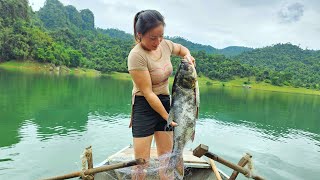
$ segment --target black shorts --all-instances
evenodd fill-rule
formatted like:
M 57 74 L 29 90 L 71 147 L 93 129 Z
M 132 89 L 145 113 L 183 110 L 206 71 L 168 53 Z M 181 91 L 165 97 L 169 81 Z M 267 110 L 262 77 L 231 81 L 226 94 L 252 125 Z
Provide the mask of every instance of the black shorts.
M 154 134 L 155 131 L 172 131 L 173 129 L 171 126 L 167 127 L 167 121 L 165 120 L 154 110 L 152 108 L 147 101 L 144 96 L 135 96 L 134 104 L 132 110 L 132 133 L 133 137 L 146 137 Z M 169 113 L 170 109 L 170 96 L 168 95 L 158 95 L 159 98 L 168 113 Z

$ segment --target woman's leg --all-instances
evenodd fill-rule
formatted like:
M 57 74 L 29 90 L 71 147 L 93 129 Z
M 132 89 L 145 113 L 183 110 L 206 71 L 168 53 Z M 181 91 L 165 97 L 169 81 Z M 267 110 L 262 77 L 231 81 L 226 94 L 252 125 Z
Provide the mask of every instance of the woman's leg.
M 150 158 L 150 151 L 153 135 L 152 135 L 145 137 L 133 138 L 134 155 L 136 159 L 138 158 L 142 158 L 146 160 L 147 163 L 144 165 L 139 165 L 133 168 L 134 170 L 134 172 L 132 174 L 132 179 L 135 180 L 144 180 L 146 175 L 146 174 L 144 171 L 144 169 L 148 166 L 148 162 Z
M 158 157 L 164 155 L 166 156 L 160 158 L 160 167 L 161 165 L 159 172 L 160 178 L 161 180 L 165 180 L 169 179 L 165 173 L 166 173 L 166 167 L 167 167 L 170 155 L 171 154 L 168 154 L 172 152 L 173 142 L 173 131 L 156 131 L 155 134 L 154 133 L 157 149 Z M 165 155 L 166 153 L 168 155 Z

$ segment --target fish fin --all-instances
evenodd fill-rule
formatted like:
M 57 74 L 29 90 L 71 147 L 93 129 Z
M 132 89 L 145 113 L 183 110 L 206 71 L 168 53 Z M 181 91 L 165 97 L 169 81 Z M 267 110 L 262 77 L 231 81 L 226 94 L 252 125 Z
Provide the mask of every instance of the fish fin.
M 197 108 L 196 111 L 196 117 L 198 120 L 199 113 L 200 99 L 200 94 L 198 82 L 197 80 L 195 83 L 194 95 L 196 96 L 194 96 L 195 100 L 195 104 Z
M 195 131 L 194 129 L 191 137 L 192 143 L 194 141 L 195 135 Z
M 198 82 L 197 80 L 195 86 L 195 91 L 196 105 L 199 109 L 200 106 L 200 94 Z
M 196 112 L 196 119 L 200 118 L 199 117 L 199 107 L 197 107 Z

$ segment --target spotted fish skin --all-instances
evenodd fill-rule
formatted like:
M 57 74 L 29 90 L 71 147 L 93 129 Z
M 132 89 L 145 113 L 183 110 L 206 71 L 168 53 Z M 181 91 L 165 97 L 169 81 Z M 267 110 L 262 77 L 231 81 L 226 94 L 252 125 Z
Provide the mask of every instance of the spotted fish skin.
M 172 155 L 169 161 L 169 168 L 172 174 L 173 172 L 176 179 L 182 179 L 184 175 L 183 156 L 183 150 L 187 142 L 194 139 L 195 129 L 196 120 L 198 119 L 199 107 L 200 100 L 199 99 L 199 90 L 197 78 L 197 74 L 194 65 L 185 60 L 182 60 L 176 73 L 172 89 L 172 102 L 168 120 L 168 125 L 173 121 L 179 125 L 174 128 L 173 137 L 173 146 Z

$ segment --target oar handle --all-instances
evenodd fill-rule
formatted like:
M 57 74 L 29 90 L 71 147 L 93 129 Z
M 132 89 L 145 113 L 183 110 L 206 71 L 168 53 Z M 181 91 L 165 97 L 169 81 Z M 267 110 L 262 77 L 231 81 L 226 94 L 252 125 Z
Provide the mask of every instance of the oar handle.
M 144 159 L 140 158 L 135 160 L 125 162 L 108 165 L 104 165 L 99 167 L 94 168 L 85 170 L 86 171 L 79 171 L 71 173 L 64 175 L 48 178 L 42 180 L 59 180 L 72 178 L 77 177 L 79 177 L 83 175 L 92 175 L 100 172 L 112 170 L 121 168 L 133 166 L 138 165 L 145 164 L 146 161 Z
M 223 164 L 228 167 L 241 173 L 246 176 L 250 174 L 249 170 L 246 169 L 238 165 L 228 161 L 218 156 L 217 155 L 210 152 L 206 152 L 204 155 L 211 159 L 212 159 L 222 164 Z M 264 180 L 264 178 L 260 177 L 261 176 L 251 175 L 252 178 L 258 180 Z

